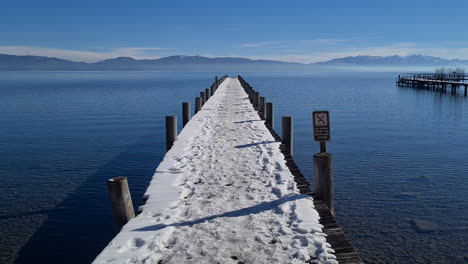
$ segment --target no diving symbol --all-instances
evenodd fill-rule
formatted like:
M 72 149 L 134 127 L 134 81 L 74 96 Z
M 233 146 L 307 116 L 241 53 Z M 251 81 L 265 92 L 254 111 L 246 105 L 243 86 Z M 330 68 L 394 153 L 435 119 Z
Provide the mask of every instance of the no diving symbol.
M 327 113 L 321 113 L 319 114 L 315 114 L 315 125 L 318 126 L 326 126 L 328 125 L 327 118 L 328 120 L 327 115 Z
M 329 141 L 330 139 L 330 125 L 329 112 L 327 111 L 314 111 L 313 114 L 313 119 L 314 139 L 317 141 Z

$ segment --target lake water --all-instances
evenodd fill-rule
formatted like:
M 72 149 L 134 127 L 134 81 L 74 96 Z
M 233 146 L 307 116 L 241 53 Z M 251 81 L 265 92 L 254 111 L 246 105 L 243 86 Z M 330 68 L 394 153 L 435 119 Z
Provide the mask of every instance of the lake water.
M 106 184 L 108 177 L 128 176 L 134 203 L 137 207 L 153 172 L 165 153 L 164 115 L 178 114 L 180 127 L 181 101 L 194 102 L 194 97 L 211 84 L 216 73 L 170 74 L 145 72 L 0 72 L 0 181 L 0 263 L 73 263 L 89 263 L 116 234 Z M 337 219 L 364 260 L 369 263 L 468 263 L 468 166 L 465 160 L 468 153 L 468 105 L 465 96 L 395 87 L 395 73 L 331 73 L 291 74 L 245 73 L 244 78 L 269 101 L 275 102 L 276 130 L 280 133 L 281 115 L 293 115 L 295 128 L 295 160 L 308 178 L 312 180 L 312 156 L 320 148 L 312 139 L 311 111 L 330 110 L 333 137 L 328 149 L 334 156 L 335 198 Z

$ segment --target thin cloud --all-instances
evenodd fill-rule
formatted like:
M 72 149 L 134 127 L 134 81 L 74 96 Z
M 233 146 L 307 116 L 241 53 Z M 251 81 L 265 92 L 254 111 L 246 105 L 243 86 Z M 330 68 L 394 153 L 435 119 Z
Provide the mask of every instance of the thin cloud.
M 248 43 L 240 44 L 240 47 L 245 48 L 253 48 L 269 46 L 280 43 L 278 42 L 259 42 L 255 43 Z
M 304 40 L 300 40 L 301 43 L 305 44 L 309 44 L 330 45 L 334 45 L 341 42 L 345 42 L 347 41 L 343 39 L 327 38 L 321 38 L 317 39 L 312 39 Z
M 351 56 L 365 55 L 374 56 L 390 56 L 394 55 L 405 56 L 417 53 L 419 52 L 419 48 L 418 50 L 413 43 L 397 43 L 389 46 L 371 47 L 356 49 L 350 49 L 342 51 L 330 52 L 318 52 L 306 54 L 295 54 L 254 56 L 248 57 L 254 59 L 260 59 L 277 60 L 289 62 L 307 63 L 311 63 L 330 60 L 333 59 Z
M 123 48 L 119 48 L 115 49 L 115 52 L 137 52 L 146 51 L 163 50 L 168 50 L 168 48 L 154 47 L 127 47 Z
M 317 39 L 294 40 L 288 41 L 266 41 L 262 42 L 246 43 L 240 44 L 241 49 L 242 48 L 248 48 L 269 47 L 281 45 L 284 48 L 290 48 L 299 45 L 334 45 L 341 42 L 345 42 L 347 40 L 342 39 L 330 38 L 319 38 Z
M 40 56 L 55 57 L 69 60 L 87 62 L 94 62 L 117 57 L 124 56 L 132 57 L 138 59 L 153 59 L 161 57 L 152 53 L 155 51 L 163 51 L 168 50 L 167 48 L 155 47 L 124 47 L 111 49 L 110 51 L 104 52 L 83 51 L 79 50 L 57 49 L 40 47 L 24 46 L 0 46 L 0 54 L 21 55 L 29 55 Z

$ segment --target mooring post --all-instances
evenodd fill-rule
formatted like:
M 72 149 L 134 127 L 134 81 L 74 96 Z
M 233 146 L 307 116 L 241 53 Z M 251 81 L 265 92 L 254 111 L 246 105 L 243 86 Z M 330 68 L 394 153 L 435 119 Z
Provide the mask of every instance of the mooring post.
M 208 101 L 209 97 L 210 99 L 210 91 L 207 87 L 207 89 L 205 89 L 205 95 L 206 99 L 205 102 Z
M 135 213 L 129 189 L 128 182 L 126 177 L 115 177 L 107 181 L 108 190 L 110 195 L 114 217 L 119 230 L 131 219 L 135 217 Z
M 313 156 L 314 162 L 314 173 L 315 191 L 315 195 L 318 199 L 323 201 L 327 206 L 330 210 L 330 211 L 334 216 L 334 208 L 333 185 L 333 178 L 332 155 L 329 153 L 318 153 Z
M 200 92 L 200 97 L 202 101 L 201 100 L 202 106 L 205 104 L 206 100 L 205 101 L 206 97 L 205 99 L 205 93 L 204 92 Z
M 282 143 L 286 145 L 288 147 L 290 156 L 293 156 L 293 120 L 292 116 L 282 116 Z
M 215 83 L 219 82 L 218 81 L 218 76 L 215 76 Z
M 259 92 L 254 92 L 254 96 L 253 103 L 254 109 L 258 111 L 259 107 Z
M 183 102 L 182 105 L 183 121 L 183 128 L 188 123 L 191 118 L 190 111 L 190 103 L 188 102 Z
M 177 138 L 177 116 L 166 116 L 166 151 L 169 151 L 172 146 L 174 142 Z
M 260 97 L 259 104 L 259 114 L 261 119 L 264 120 L 265 120 L 265 102 L 266 98 L 264 97 Z
M 195 100 L 195 105 L 194 114 L 198 113 L 201 109 L 202 103 L 202 101 L 200 97 L 196 97 Z
M 256 91 L 253 89 L 252 88 L 250 95 L 250 100 L 253 105 L 254 102 L 254 96 Z
M 266 105 L 266 123 L 270 125 L 271 128 L 274 128 L 274 107 L 272 102 L 267 102 Z

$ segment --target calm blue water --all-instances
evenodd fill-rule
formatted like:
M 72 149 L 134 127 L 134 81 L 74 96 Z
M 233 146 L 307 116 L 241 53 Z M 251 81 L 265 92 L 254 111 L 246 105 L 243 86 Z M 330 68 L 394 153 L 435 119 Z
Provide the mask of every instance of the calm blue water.
M 194 98 L 213 81 L 214 73 L 186 74 L 164 74 L 148 72 L 0 72 L 0 181 L 0 263 L 63 263 L 89 263 L 116 234 L 106 187 L 106 179 L 117 176 L 128 176 L 135 206 L 141 204 L 142 195 L 165 150 L 164 115 L 181 114 L 181 102 L 188 101 L 193 104 Z M 276 128 L 279 133 L 281 115 L 294 115 L 295 131 L 295 159 L 307 177 L 312 178 L 312 155 L 318 151 L 318 144 L 312 141 L 311 111 L 316 110 L 330 110 L 333 130 L 329 150 L 334 156 L 336 211 L 338 220 L 363 258 L 370 263 L 468 263 L 468 166 L 465 161 L 468 150 L 468 107 L 466 97 L 395 87 L 395 73 L 323 73 L 314 75 L 284 74 L 244 74 L 245 79 L 270 101 L 275 102 Z M 429 230 L 421 230 L 415 223 L 429 224 Z

